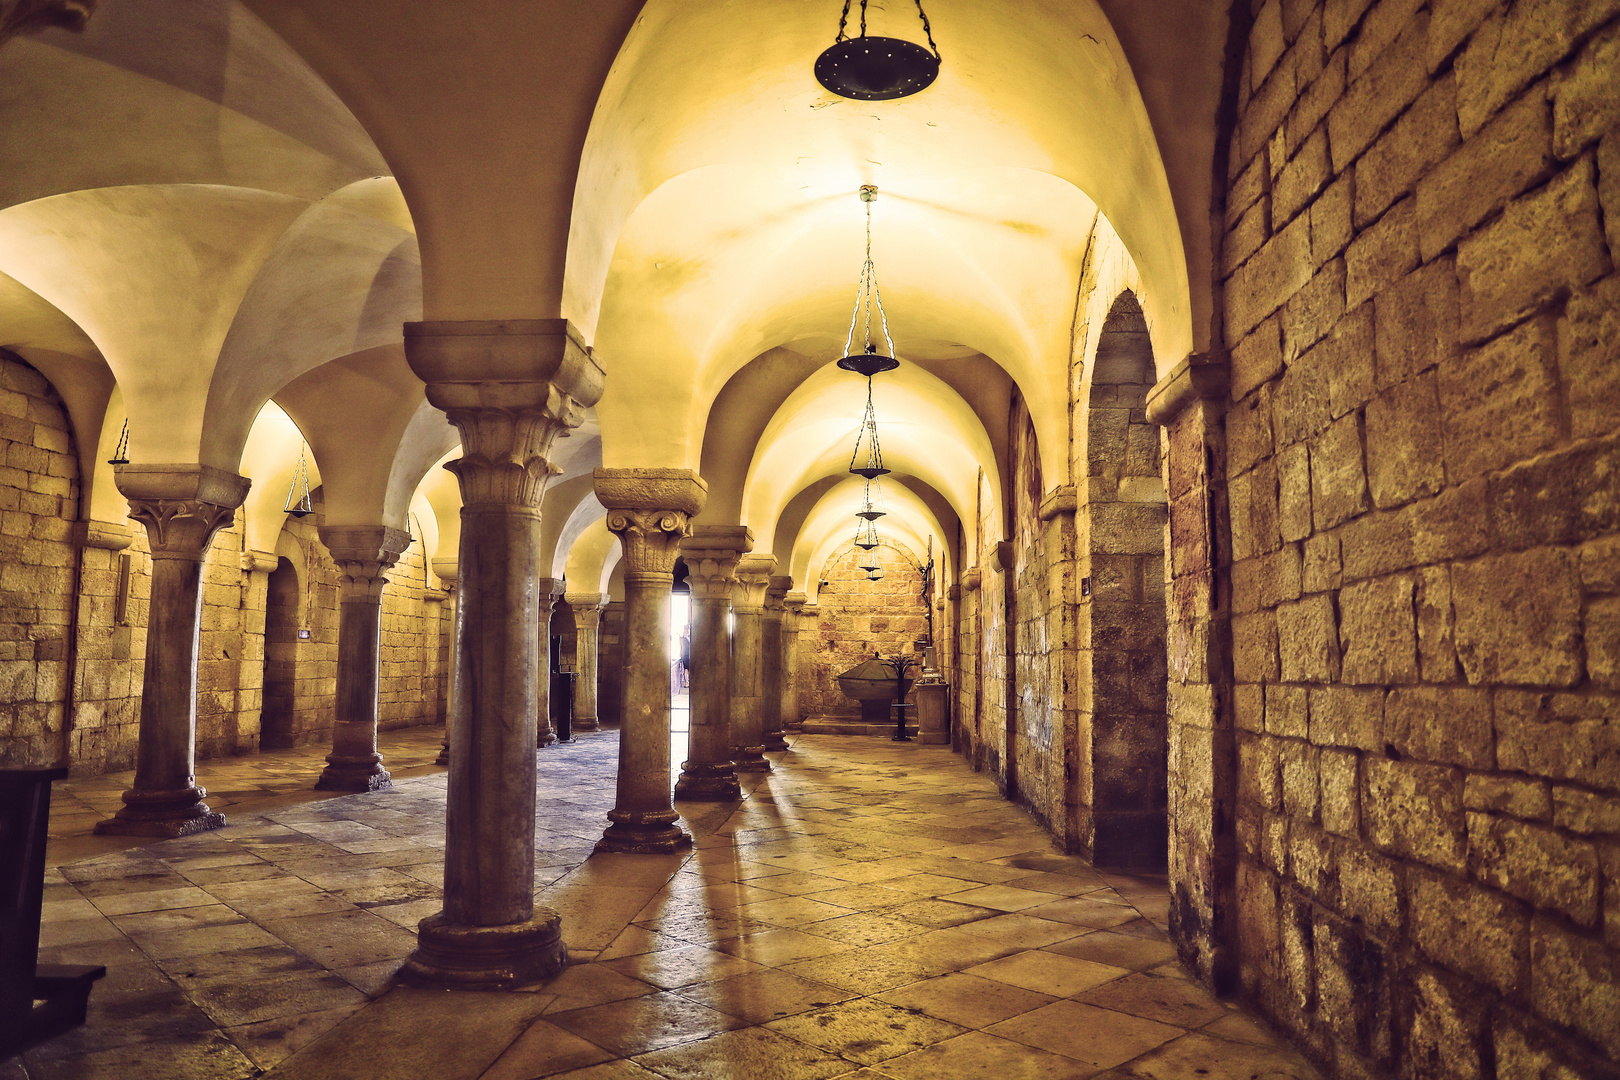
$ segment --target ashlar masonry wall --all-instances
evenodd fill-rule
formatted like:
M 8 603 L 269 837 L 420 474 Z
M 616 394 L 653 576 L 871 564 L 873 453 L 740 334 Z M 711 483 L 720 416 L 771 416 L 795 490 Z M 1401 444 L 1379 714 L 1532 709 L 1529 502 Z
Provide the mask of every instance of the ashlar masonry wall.
M 1210 921 L 1177 929 L 1194 953 L 1229 941 L 1242 990 L 1335 1074 L 1416 1077 L 1614 1076 L 1620 1056 L 1620 283 L 1620 6 L 1611 0 L 1326 0 L 1254 4 L 1232 140 L 1225 248 L 1225 334 L 1231 350 L 1231 394 L 1220 475 L 1172 475 L 1172 498 L 1223 478 L 1229 485 L 1234 852 L 1209 851 Z M 1220 757 L 1182 771 L 1222 806 Z M 1177 836 L 1219 833 L 1178 819 Z
M 818 624 L 814 633 L 800 633 L 799 694 L 801 714 L 807 719 L 834 718 L 857 719 L 861 705 L 845 696 L 837 685 L 836 676 L 876 654 L 888 657 L 900 652 L 917 656 L 916 641 L 927 634 L 926 612 L 921 597 L 922 575 L 907 556 L 884 544 L 870 552 L 884 569 L 884 578 L 873 583 L 859 567 L 869 553 L 855 547 L 851 541 L 830 555 L 821 574 L 827 583 L 821 587 L 817 598 Z

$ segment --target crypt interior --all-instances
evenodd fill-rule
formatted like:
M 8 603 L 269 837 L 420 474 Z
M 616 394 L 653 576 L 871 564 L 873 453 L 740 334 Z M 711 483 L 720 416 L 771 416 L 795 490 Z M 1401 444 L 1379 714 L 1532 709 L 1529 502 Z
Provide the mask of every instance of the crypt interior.
M 38 961 L 104 967 L 83 1025 L 0 1063 L 0 1078 L 836 1078 L 1620 1078 L 1620 1 L 1605 0 L 591 0 L 0 0 L 0 767 L 66 770 L 52 786 Z M 864 33 L 932 46 L 938 78 L 911 96 L 861 101 L 818 82 L 817 56 Z M 857 701 L 843 675 L 874 658 L 908 658 L 907 706 Z M 867 378 L 837 361 L 898 360 Z

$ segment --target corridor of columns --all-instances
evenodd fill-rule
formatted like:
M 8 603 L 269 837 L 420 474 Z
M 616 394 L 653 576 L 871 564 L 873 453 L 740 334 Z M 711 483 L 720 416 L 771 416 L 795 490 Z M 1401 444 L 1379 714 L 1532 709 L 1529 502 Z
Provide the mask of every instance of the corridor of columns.
M 44 955 L 107 965 L 87 1026 L 2 1065 L 3 1079 L 111 1075 L 167 1053 L 175 1075 L 495 1075 L 991 1075 L 1306 1076 L 1413 1080 L 1620 1079 L 1620 256 L 1620 14 L 1612 3 L 1521 0 L 4 0 L 0 8 L 0 768 L 58 770 Z M 927 77 L 875 97 L 851 83 L 887 39 Z M 0 986 L 35 978 L 14 949 Z

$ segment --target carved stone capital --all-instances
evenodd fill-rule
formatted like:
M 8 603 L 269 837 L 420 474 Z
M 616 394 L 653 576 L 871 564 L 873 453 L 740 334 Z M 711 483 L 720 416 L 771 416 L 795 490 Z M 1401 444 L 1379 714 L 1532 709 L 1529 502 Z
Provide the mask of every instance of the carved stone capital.
M 78 523 L 79 541 L 84 547 L 103 549 L 113 551 L 120 551 L 129 547 L 133 541 L 135 531 L 130 526 L 122 523 L 106 522 L 91 519 Z
M 535 582 L 537 595 L 543 612 L 553 609 L 557 601 L 563 599 L 565 594 L 563 580 L 554 578 L 544 577 L 537 578 Z
M 626 576 L 644 574 L 672 576 L 679 543 L 687 528 L 688 514 L 679 510 L 646 510 L 610 509 L 606 516 L 606 528 L 619 537 L 623 550 L 623 558 Z
M 740 557 L 737 573 L 738 582 L 733 595 L 733 609 L 740 614 L 762 614 L 765 595 L 769 588 L 772 574 L 777 562 L 773 554 L 748 554 Z
M 672 575 L 680 540 L 687 534 L 690 517 L 700 512 L 707 499 L 707 484 L 690 469 L 596 469 L 593 482 L 598 499 L 607 508 L 606 527 L 620 538 L 626 574 Z
M 595 631 L 599 628 L 604 598 L 601 594 L 588 593 L 584 594 L 566 594 L 564 598 L 572 611 L 576 629 L 580 631 Z
M 96 5 L 96 0 L 0 0 L 0 44 L 18 35 L 53 27 L 79 32 L 83 30 Z
M 962 589 L 969 592 L 979 590 L 982 579 L 982 570 L 977 567 L 970 567 L 962 572 L 960 583 Z
M 784 599 L 792 587 L 793 578 L 787 574 L 770 577 L 763 602 L 764 617 L 781 619 L 785 608 Z
M 1228 395 L 1230 386 L 1230 356 L 1226 349 L 1191 354 L 1174 367 L 1148 391 L 1145 414 L 1150 423 L 1168 427 L 1194 401 L 1224 402 Z
M 427 400 L 444 411 L 461 436 L 464 456 L 446 465 L 460 480 L 464 507 L 522 507 L 538 510 L 549 478 L 556 470 L 548 458 L 555 438 L 578 426 L 601 395 L 605 375 L 566 320 L 547 320 L 467 320 L 406 323 L 404 333 L 407 359 L 414 372 L 426 383 Z
M 783 597 L 782 601 L 785 613 L 784 627 L 796 626 L 792 619 L 800 613 L 807 603 L 807 595 L 802 592 L 790 592 Z
M 446 592 L 453 593 L 456 587 L 459 569 L 459 560 L 455 557 L 439 557 L 432 560 L 432 570 Z
M 697 526 L 680 544 L 681 556 L 688 569 L 687 582 L 694 598 L 729 600 L 736 583 L 736 571 L 739 558 L 751 550 L 753 542 L 752 531 L 742 526 Z
M 115 483 L 130 502 L 130 517 L 146 526 L 152 559 L 201 559 L 217 531 L 233 522 L 235 509 L 243 503 L 251 483 L 247 478 L 210 466 L 190 464 L 158 465 L 125 465 L 114 466 Z
M 279 564 L 279 557 L 275 553 L 255 550 L 249 550 L 242 553 L 240 565 L 244 572 L 252 573 L 256 572 L 263 573 L 273 572 Z
M 318 531 L 320 538 L 339 567 L 342 601 L 347 602 L 361 600 L 380 603 L 382 591 L 387 582 L 386 571 L 394 565 L 410 543 L 409 533 L 381 525 L 333 526 L 321 525 Z

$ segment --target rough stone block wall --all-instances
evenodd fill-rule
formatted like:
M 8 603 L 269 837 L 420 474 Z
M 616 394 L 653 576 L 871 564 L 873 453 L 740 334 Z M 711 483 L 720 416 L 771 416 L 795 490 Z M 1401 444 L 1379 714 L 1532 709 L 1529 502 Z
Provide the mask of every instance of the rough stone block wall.
M 383 594 L 379 691 L 379 728 L 386 730 L 438 723 L 439 684 L 443 669 L 439 667 L 441 621 L 439 591 L 428 587 L 429 573 L 419 538 L 409 546 L 392 569 Z
M 1269 1 L 1255 6 L 1232 141 L 1224 264 L 1232 401 L 1225 422 L 1230 508 L 1237 847 L 1229 935 L 1245 994 L 1337 1074 L 1415 1077 L 1613 1077 L 1620 1054 L 1620 388 L 1620 8 L 1613 0 L 1328 0 L 1322 3 Z M 1178 767 L 1190 784 L 1219 782 L 1220 769 L 1184 745 Z M 1198 653 L 1191 624 L 1182 629 L 1182 656 Z
M 861 705 L 845 696 L 837 685 L 837 676 L 876 654 L 888 657 L 900 652 L 921 659 L 915 642 L 927 633 L 926 611 L 921 597 L 922 575 L 906 556 L 884 544 L 868 553 L 850 543 L 837 549 L 822 569 L 823 584 L 817 596 L 819 623 L 815 633 L 800 635 L 800 708 L 805 719 L 835 718 L 859 719 Z M 885 573 L 881 581 L 871 582 L 858 565 L 874 555 Z M 920 669 L 913 669 L 909 676 L 915 678 Z
M 1072 787 L 1074 738 L 1077 726 L 1078 652 L 1076 646 L 1072 581 L 1075 565 L 1073 514 L 1059 514 L 1040 521 L 1032 542 L 1017 549 L 1014 642 L 1014 683 L 1018 699 L 1012 759 L 1016 764 L 1017 795 L 1062 844 L 1073 845 Z
M 73 529 L 79 498 L 78 465 L 64 410 L 53 388 L 38 372 L 8 352 L 0 352 L 0 765 L 37 767 L 56 763 L 64 757 L 70 683 L 74 584 L 76 557 Z
M 79 582 L 77 656 L 67 760 L 74 776 L 95 775 L 134 767 L 146 643 L 146 629 L 150 595 L 150 558 L 145 530 L 131 522 L 116 523 L 113 528 L 130 539 L 123 549 L 88 544 L 82 548 Z M 126 598 L 120 618 L 118 597 L 127 562 Z

